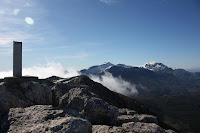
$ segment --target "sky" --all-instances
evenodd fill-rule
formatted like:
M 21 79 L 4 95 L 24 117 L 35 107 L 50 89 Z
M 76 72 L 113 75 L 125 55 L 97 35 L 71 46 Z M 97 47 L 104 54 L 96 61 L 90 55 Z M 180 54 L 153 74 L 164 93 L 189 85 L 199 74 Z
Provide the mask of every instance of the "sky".
M 12 41 L 23 41 L 23 68 L 29 68 L 33 66 L 45 66 L 50 63 L 57 63 L 61 64 L 63 68 L 74 68 L 78 70 L 106 62 L 110 62 L 116 64 L 120 63 L 134 66 L 141 65 L 151 61 L 160 62 L 173 68 L 182 68 L 195 71 L 200 71 L 200 0 L 0 0 L 0 71 L 7 71 L 12 70 Z

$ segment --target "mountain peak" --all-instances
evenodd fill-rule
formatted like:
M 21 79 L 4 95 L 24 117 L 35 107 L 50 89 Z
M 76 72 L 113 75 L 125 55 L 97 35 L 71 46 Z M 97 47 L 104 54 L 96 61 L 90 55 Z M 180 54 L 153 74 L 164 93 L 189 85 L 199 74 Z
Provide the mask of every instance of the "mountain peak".
M 148 69 L 152 71 L 161 71 L 165 69 L 167 69 L 169 68 L 165 65 L 161 63 L 156 63 L 154 60 L 153 62 L 147 63 L 144 65 L 144 68 Z
M 114 65 L 110 62 L 105 62 L 101 65 Z
M 90 67 L 90 68 L 79 71 L 83 74 L 96 74 L 101 71 L 106 70 L 106 69 L 111 67 L 115 65 L 109 62 L 104 62 L 103 64 Z

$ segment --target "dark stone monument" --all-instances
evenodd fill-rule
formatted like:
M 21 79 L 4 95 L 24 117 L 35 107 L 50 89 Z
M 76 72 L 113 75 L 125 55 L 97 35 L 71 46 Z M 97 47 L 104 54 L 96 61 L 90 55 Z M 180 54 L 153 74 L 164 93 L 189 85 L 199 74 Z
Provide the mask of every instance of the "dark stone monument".
M 22 42 L 17 42 L 13 41 L 13 77 L 22 77 Z
M 6 77 L 4 78 L 4 82 L 7 84 L 19 84 L 23 82 L 30 81 L 35 81 L 35 82 L 39 81 L 38 77 L 28 76 L 22 76 L 22 42 L 19 42 L 13 41 L 13 77 Z

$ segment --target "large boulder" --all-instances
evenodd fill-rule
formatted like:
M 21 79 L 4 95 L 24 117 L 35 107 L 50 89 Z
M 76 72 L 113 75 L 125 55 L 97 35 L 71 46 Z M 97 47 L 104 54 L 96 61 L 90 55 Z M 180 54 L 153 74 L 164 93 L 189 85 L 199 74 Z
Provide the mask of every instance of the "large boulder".
M 90 122 L 79 115 L 75 110 L 65 109 L 55 109 L 53 106 L 49 105 L 36 105 L 31 107 L 23 108 L 11 108 L 8 115 L 8 126 L 9 124 L 8 132 L 12 133 L 23 132 L 62 132 L 75 133 L 79 133 L 84 131 L 84 133 L 91 133 L 92 131 L 92 126 Z
M 106 102 L 98 97 L 90 87 L 86 85 L 75 86 L 73 85 L 67 84 L 68 82 L 67 83 L 63 81 L 62 83 L 59 83 L 52 87 L 53 96 L 53 100 L 55 104 L 55 106 L 61 107 L 65 107 L 70 108 L 76 110 L 80 113 L 85 116 L 90 120 L 92 124 L 110 124 L 108 125 L 114 124 L 117 118 L 118 112 L 116 107 L 110 105 Z
M 45 84 L 43 84 L 39 82 L 29 81 L 30 82 L 25 82 L 21 83 L 21 87 L 24 89 L 24 93 L 25 97 L 32 101 L 34 104 L 47 105 L 51 105 L 53 103 L 52 98 L 52 92 L 49 86 Z
M 143 123 L 139 122 L 135 123 L 136 122 L 129 122 L 131 123 L 126 123 L 119 127 L 114 126 L 112 127 L 113 126 L 101 125 L 93 125 L 92 130 L 93 133 L 175 133 L 174 131 L 170 130 L 166 130 L 157 125 L 153 123 Z
M 1 82 L 0 85 L 0 113 L 2 113 L 2 114 L 8 111 L 10 109 L 8 108 L 21 107 L 25 107 L 33 105 L 33 102 L 26 98 L 20 86 L 16 85 L 7 85 L 3 82 Z
M 62 83 L 66 85 L 66 83 L 69 88 L 72 88 L 86 86 L 90 87 L 90 92 L 94 93 L 95 94 L 100 98 L 109 104 L 119 108 L 129 108 L 129 109 L 137 111 L 139 113 L 149 113 L 148 109 L 142 104 L 134 99 L 132 98 L 127 97 L 118 93 L 112 91 L 107 88 L 101 84 L 96 82 L 95 82 L 88 77 L 84 75 L 80 75 L 80 76 L 73 77 L 68 79 L 59 79 L 59 77 L 57 81 L 54 80 L 54 83 L 58 85 L 58 84 Z M 63 91 L 62 86 L 60 86 L 61 88 L 61 92 Z M 66 86 L 63 87 L 66 88 Z M 67 90 L 65 89 L 64 89 L 65 91 Z
M 135 122 L 137 123 L 133 122 L 129 122 L 131 123 L 126 123 L 121 126 L 126 129 L 127 132 L 131 132 L 142 133 L 175 133 L 174 131 L 170 130 L 166 130 L 157 125 L 158 124 L 153 123 L 149 123 Z

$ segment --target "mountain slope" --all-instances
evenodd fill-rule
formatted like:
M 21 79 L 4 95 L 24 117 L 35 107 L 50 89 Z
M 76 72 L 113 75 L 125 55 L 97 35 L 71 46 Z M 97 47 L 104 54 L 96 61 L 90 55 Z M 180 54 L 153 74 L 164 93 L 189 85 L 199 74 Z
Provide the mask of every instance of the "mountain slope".
M 192 73 L 182 69 L 173 69 L 161 63 L 149 63 L 142 67 L 134 67 L 123 65 L 114 65 L 110 68 L 99 71 L 95 76 L 101 77 L 107 73 L 111 73 L 113 77 L 117 78 L 118 76 L 124 80 L 136 85 L 136 89 L 138 90 L 138 94 L 134 98 L 142 102 L 151 109 L 152 112 L 156 113 L 163 122 L 173 127 L 181 132 L 199 132 L 200 129 L 197 123 L 200 123 L 200 117 L 196 117 L 200 115 L 200 77 L 199 73 Z

